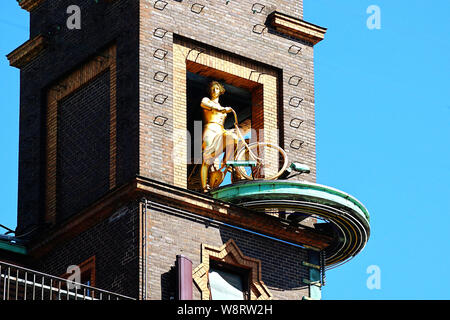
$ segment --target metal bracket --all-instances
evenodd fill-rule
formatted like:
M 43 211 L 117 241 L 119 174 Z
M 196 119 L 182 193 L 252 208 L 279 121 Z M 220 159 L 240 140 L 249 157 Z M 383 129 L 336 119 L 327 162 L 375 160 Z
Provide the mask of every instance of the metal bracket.
M 161 49 L 156 49 L 154 53 L 153 52 L 153 57 L 159 60 L 164 60 L 166 56 L 168 53 L 168 51 Z
M 161 11 L 164 10 L 168 3 L 167 2 L 162 0 L 159 0 L 155 2 L 154 7 L 156 9 Z
M 153 79 L 156 81 L 160 82 L 164 82 L 168 75 L 168 73 L 160 71 L 157 71 L 154 75 Z
M 305 142 L 298 139 L 295 139 L 291 141 L 290 146 L 291 148 L 295 150 L 299 150 L 302 146 L 304 143 Z
M 303 283 L 310 285 L 317 286 L 317 287 L 321 287 L 323 285 L 319 282 L 321 281 L 312 281 L 308 279 L 304 278 L 302 279 Z
M 303 245 L 304 248 L 308 249 L 318 252 L 322 251 L 321 250 L 321 249 L 307 245 Z
M 194 3 L 191 7 L 191 12 L 198 14 L 200 14 L 205 6 L 201 4 L 197 3 Z
M 298 118 L 292 118 L 290 122 L 290 126 L 293 128 L 298 129 L 303 122 L 303 120 Z
M 262 4 L 258 3 L 254 3 L 252 6 L 252 10 L 253 14 L 257 13 L 261 13 L 264 9 L 266 7 Z
M 314 268 L 320 270 L 321 268 L 321 266 L 317 265 L 304 261 L 303 260 L 302 265 L 310 268 Z
M 156 28 L 153 33 L 154 36 L 158 38 L 164 38 L 164 37 L 168 31 L 162 28 Z
M 294 45 L 292 45 L 288 50 L 289 53 L 295 55 L 297 55 L 302 49 L 301 47 Z
M 186 57 L 186 60 L 188 60 L 188 58 L 192 51 L 197 50 L 198 52 L 196 57 L 194 61 L 195 62 L 197 62 L 197 60 L 200 54 L 201 54 L 207 50 L 205 49 L 200 47 L 196 47 L 191 49 L 190 49 Z
M 253 26 L 252 32 L 258 34 L 262 34 L 267 27 L 265 25 L 257 24 Z
M 160 104 L 164 104 L 168 97 L 167 95 L 162 94 L 159 94 L 155 95 L 155 96 L 153 100 L 154 102 Z
M 289 105 L 296 108 L 300 106 L 300 105 L 303 100 L 303 98 L 295 97 L 291 97 L 290 102 L 289 100 Z
M 164 126 L 166 122 L 167 120 L 168 122 L 168 118 L 167 118 L 163 116 L 157 116 L 153 121 L 154 124 L 160 126 Z M 162 121 L 162 122 L 157 120 L 161 119 Z
M 293 76 L 289 79 L 288 84 L 294 86 L 298 86 L 298 84 L 302 81 L 302 77 L 294 75 L 295 76 Z

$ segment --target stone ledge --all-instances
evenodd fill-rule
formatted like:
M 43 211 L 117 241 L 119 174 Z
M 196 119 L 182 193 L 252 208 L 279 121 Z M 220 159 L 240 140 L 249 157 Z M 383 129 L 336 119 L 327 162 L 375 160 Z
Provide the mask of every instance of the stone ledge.
M 113 190 L 86 209 L 71 217 L 54 225 L 48 225 L 46 230 L 42 230 L 34 239 L 28 248 L 31 256 L 37 258 L 48 253 L 52 247 L 70 239 L 113 215 L 117 209 L 126 204 L 144 198 L 154 199 L 159 205 L 170 206 L 170 211 L 177 212 L 186 211 L 193 214 L 245 228 L 285 241 L 302 244 L 305 248 L 309 245 L 322 250 L 328 247 L 333 241 L 332 237 L 310 229 L 299 229 L 292 226 L 284 225 L 278 218 L 253 212 L 241 207 L 212 198 L 208 196 L 147 178 L 138 176 L 127 184 Z
M 314 45 L 323 40 L 327 29 L 307 22 L 300 19 L 296 18 L 283 14 L 279 12 L 272 12 L 268 17 L 267 21 L 269 25 L 273 27 L 276 31 L 313 44 Z
M 32 60 L 46 47 L 47 43 L 46 39 L 43 35 L 39 35 L 34 38 L 27 41 L 16 49 L 10 53 L 6 56 L 9 61 L 11 66 L 18 68 L 20 68 L 26 65 Z
M 26 11 L 30 12 L 46 0 L 16 0 L 22 9 L 26 10 Z M 104 2 L 109 3 L 116 1 L 117 0 L 103 0 Z
M 17 1 L 21 8 L 29 12 L 35 8 L 45 0 L 17 0 Z

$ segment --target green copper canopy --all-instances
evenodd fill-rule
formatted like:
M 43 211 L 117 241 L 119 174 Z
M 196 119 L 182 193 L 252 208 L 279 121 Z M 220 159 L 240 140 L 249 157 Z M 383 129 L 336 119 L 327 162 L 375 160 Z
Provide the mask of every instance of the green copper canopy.
M 361 202 L 354 197 L 344 192 L 331 187 L 303 181 L 271 180 L 256 180 L 227 185 L 210 192 L 212 197 L 246 207 L 256 211 L 263 212 L 267 209 L 273 209 L 315 216 L 329 222 L 333 225 L 335 241 L 330 247 L 326 249 L 327 267 L 335 266 L 353 257 L 363 249 L 369 237 L 370 231 L 370 216 L 368 211 Z

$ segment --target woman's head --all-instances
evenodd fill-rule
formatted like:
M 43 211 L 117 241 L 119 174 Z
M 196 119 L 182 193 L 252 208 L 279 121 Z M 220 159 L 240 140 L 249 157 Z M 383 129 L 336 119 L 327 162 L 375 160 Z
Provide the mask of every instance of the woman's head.
M 225 89 L 222 84 L 221 84 L 217 81 L 212 81 L 209 86 L 209 90 L 211 97 L 215 96 L 217 97 L 225 93 Z

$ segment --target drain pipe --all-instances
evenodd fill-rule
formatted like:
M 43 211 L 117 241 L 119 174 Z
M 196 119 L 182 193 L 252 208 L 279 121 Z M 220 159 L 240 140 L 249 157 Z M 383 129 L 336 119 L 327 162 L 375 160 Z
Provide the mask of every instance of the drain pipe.
M 147 227 L 146 223 L 147 217 L 147 210 L 148 202 L 146 198 L 144 198 L 140 201 L 142 201 L 143 205 L 141 216 L 142 221 L 141 225 L 142 239 L 141 237 L 142 244 L 142 248 L 141 246 L 142 252 L 142 278 L 141 297 L 142 301 L 147 299 L 147 247 L 146 243 L 147 235 Z
M 184 255 L 177 255 L 176 258 L 177 285 L 176 300 L 193 300 L 193 290 L 192 267 L 192 261 Z

